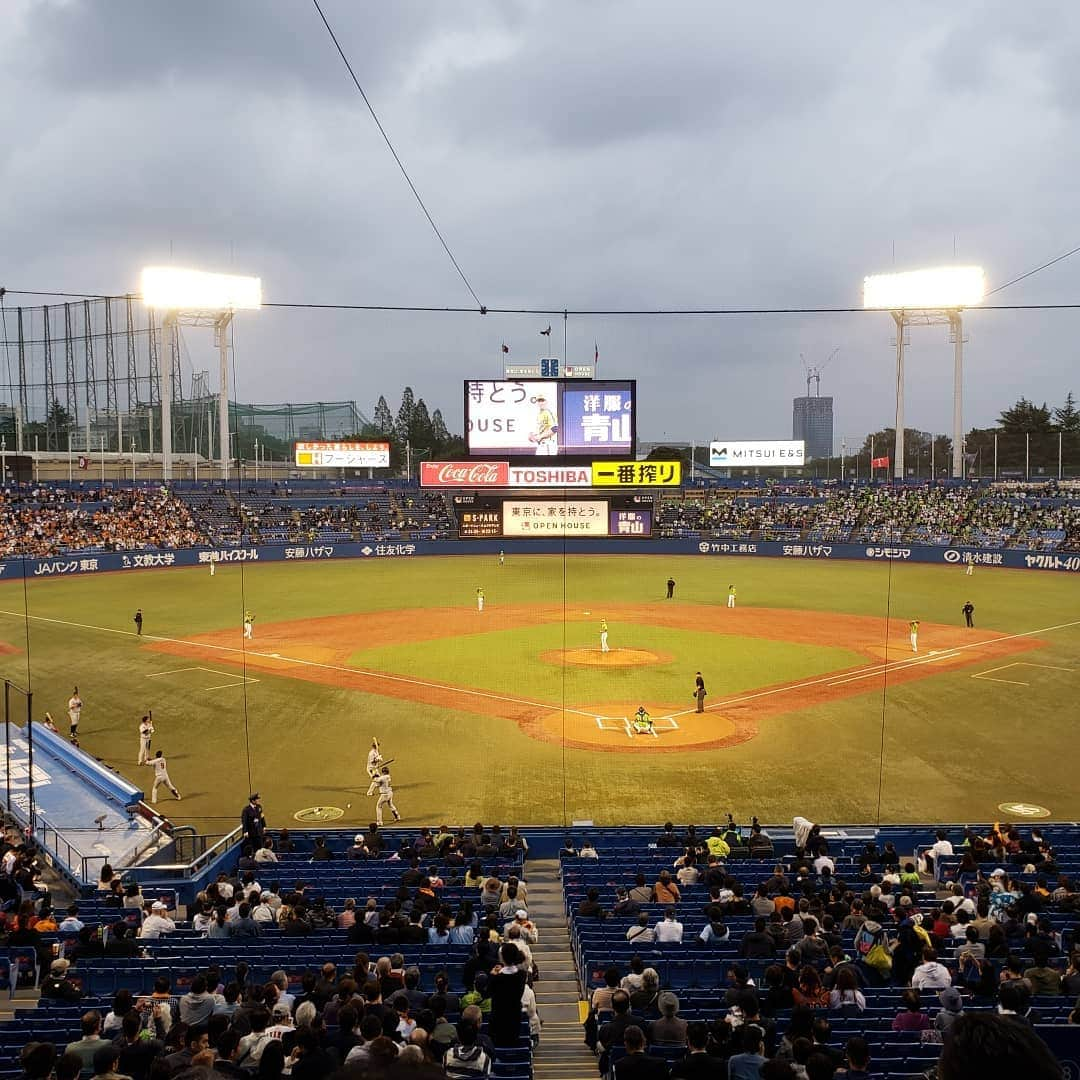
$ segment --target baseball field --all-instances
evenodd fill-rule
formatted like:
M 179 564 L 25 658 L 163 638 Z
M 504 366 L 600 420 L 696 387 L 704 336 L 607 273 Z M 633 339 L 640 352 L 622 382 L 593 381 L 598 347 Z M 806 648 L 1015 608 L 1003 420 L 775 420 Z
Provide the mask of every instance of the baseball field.
M 83 700 L 81 745 L 150 791 L 151 770 L 136 765 L 139 716 L 152 708 L 156 737 L 184 800 L 159 804 L 172 817 L 217 832 L 231 826 L 251 789 L 261 791 L 272 827 L 294 823 L 297 812 L 359 825 L 374 816 L 363 760 L 373 735 L 391 759 L 396 801 L 406 823 L 436 824 L 441 820 L 536 824 L 590 819 L 603 824 L 719 819 L 725 814 L 848 822 L 993 819 L 1003 803 L 1045 808 L 1054 819 L 1080 819 L 1080 795 L 1073 772 L 1080 687 L 1080 576 L 985 568 L 968 577 L 957 567 L 696 557 L 524 557 L 509 550 L 503 567 L 489 556 L 227 565 L 211 578 L 206 568 L 152 570 L 0 584 L 0 674 L 33 691 L 37 719 L 48 709 L 66 734 L 66 701 L 76 684 Z M 629 719 L 642 704 L 653 718 L 653 733 L 634 733 Z M 706 685 L 705 712 L 695 712 L 694 678 L 700 670 Z M 243 612 L 255 613 L 253 640 L 242 639 Z M 610 653 L 600 652 L 600 620 L 608 622 Z M 918 653 L 908 644 L 911 619 L 919 620 Z M 965 628 L 961 606 L 973 602 L 975 628 Z M 132 622 L 137 607 L 145 614 L 142 638 Z M 729 584 L 737 586 L 737 607 L 725 606 Z M 674 599 L 664 597 L 667 577 L 677 581 Z

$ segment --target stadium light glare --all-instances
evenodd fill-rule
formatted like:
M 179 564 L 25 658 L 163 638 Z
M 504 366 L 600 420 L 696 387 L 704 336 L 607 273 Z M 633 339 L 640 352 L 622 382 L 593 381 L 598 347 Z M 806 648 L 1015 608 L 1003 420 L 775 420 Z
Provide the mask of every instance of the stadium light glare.
M 863 286 L 863 309 L 904 310 L 930 309 L 935 310 L 959 309 L 980 303 L 985 296 L 986 288 L 984 271 L 978 266 L 946 267 L 893 274 L 865 276 Z
M 142 299 L 147 306 L 167 310 L 229 311 L 259 309 L 262 303 L 261 292 L 261 278 L 221 274 L 170 267 L 145 267 L 142 272 Z

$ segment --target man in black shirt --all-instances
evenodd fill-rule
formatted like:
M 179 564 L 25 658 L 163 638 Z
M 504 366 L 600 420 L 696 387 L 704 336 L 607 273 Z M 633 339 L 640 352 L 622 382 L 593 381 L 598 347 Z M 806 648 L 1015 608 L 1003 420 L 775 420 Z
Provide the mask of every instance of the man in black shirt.
M 253 851 L 259 850 L 263 845 L 265 840 L 266 823 L 259 793 L 255 792 L 249 798 L 249 804 L 242 810 L 241 822 L 245 839 L 251 843 Z
M 974 606 L 969 599 L 962 608 L 962 612 L 965 618 L 967 628 L 973 628 L 973 620 Z
M 675 580 L 669 576 L 666 583 L 667 587 L 667 594 L 666 598 L 674 598 Z

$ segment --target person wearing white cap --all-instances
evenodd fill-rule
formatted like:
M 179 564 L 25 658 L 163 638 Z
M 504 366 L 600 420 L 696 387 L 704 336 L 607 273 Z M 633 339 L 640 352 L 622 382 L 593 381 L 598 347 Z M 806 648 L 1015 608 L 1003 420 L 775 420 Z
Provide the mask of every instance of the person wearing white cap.
M 167 905 L 160 901 L 155 901 L 151 906 L 151 914 L 144 919 L 140 932 L 140 937 L 147 939 L 155 939 L 176 930 L 176 923 L 166 915 L 168 911 Z
M 530 945 L 536 944 L 538 940 L 538 933 L 536 925 L 530 920 L 526 909 L 518 909 L 515 914 L 515 919 L 504 926 L 504 936 L 506 938 L 511 927 L 516 926 L 520 929 L 522 938 Z

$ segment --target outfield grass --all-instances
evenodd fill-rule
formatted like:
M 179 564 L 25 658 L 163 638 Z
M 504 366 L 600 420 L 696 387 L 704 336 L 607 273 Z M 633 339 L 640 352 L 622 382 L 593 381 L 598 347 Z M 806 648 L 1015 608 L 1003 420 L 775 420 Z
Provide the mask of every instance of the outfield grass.
M 1061 574 L 979 569 L 971 579 L 955 567 L 694 557 L 516 557 L 511 550 L 504 568 L 483 557 L 228 566 L 211 579 L 204 568 L 27 581 L 0 583 L 0 639 L 19 651 L 0 656 L 0 674 L 35 692 L 35 715 L 50 709 L 63 731 L 64 702 L 77 682 L 84 701 L 82 745 L 144 784 L 150 771 L 135 768 L 137 718 L 152 706 L 161 744 L 184 796 L 178 817 L 221 828 L 234 822 L 251 786 L 262 790 L 273 825 L 285 824 L 303 806 L 352 803 L 343 822 L 362 823 L 372 815 L 362 757 L 373 733 L 396 758 L 395 784 L 406 821 L 432 823 L 438 818 L 546 824 L 584 818 L 609 823 L 718 818 L 726 811 L 778 820 L 799 812 L 821 820 L 865 820 L 986 819 L 1005 801 L 1038 802 L 1059 818 L 1080 818 L 1080 796 L 1070 774 L 1080 670 L 1080 621 L 1080 580 Z M 964 600 L 975 603 L 977 627 L 1015 635 L 1039 630 L 1046 647 L 1022 656 L 1008 683 L 970 678 L 978 667 L 947 671 L 881 693 L 880 687 L 827 707 L 802 706 L 766 722 L 756 739 L 727 749 L 649 754 L 577 750 L 535 740 L 505 719 L 306 682 L 262 671 L 244 674 L 211 653 L 196 662 L 146 649 L 132 634 L 134 609 L 143 607 L 146 634 L 182 639 L 238 626 L 245 608 L 257 612 L 256 627 L 300 618 L 415 608 L 436 622 L 447 609 L 472 609 L 477 585 L 485 588 L 490 629 L 449 643 L 366 647 L 363 638 L 344 644 L 358 666 L 549 700 L 617 700 L 646 693 L 690 702 L 686 676 L 708 650 L 711 694 L 730 693 L 852 665 L 851 654 L 826 640 L 816 648 L 611 621 L 611 645 L 661 650 L 675 659 L 652 669 L 609 670 L 554 666 L 537 658 L 548 649 L 595 645 L 595 626 L 583 624 L 550 624 L 511 630 L 499 626 L 500 606 L 563 604 L 568 612 L 597 612 L 607 603 L 722 607 L 729 581 L 738 585 L 740 605 L 839 612 L 960 625 Z M 675 601 L 662 599 L 668 574 L 678 581 Z

